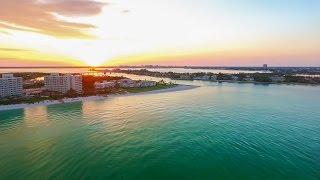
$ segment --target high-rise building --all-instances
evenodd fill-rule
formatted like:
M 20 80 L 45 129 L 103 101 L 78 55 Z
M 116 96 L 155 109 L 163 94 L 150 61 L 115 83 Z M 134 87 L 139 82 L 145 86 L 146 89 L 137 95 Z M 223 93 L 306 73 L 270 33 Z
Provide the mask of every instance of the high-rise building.
M 268 68 L 268 65 L 267 64 L 263 64 L 263 68 L 266 69 Z
M 45 87 L 46 90 L 59 92 L 62 93 L 66 93 L 70 90 L 72 89 L 76 91 L 78 94 L 82 93 L 82 76 L 78 75 L 66 75 L 60 76 L 59 74 L 55 73 L 52 74 L 44 77 Z
M 0 97 L 7 97 L 18 96 L 22 96 L 23 92 L 23 81 L 22 77 L 14 77 L 13 74 L 3 74 L 1 79 L 0 77 Z

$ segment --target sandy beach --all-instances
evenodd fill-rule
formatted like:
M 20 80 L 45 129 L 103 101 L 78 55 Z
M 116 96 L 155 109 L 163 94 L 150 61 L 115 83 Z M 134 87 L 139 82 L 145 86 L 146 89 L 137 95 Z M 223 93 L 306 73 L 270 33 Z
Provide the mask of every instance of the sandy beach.
M 84 101 L 88 101 L 103 100 L 108 98 L 109 97 L 129 96 L 134 95 L 141 95 L 148 94 L 163 93 L 179 91 L 187 90 L 196 88 L 199 86 L 187 85 L 179 85 L 174 87 L 165 89 L 156 90 L 138 93 L 117 94 L 114 94 L 106 96 L 93 96 L 83 97 L 71 98 L 67 98 L 60 100 L 47 100 L 32 104 L 24 104 L 4 105 L 0 105 L 0 111 L 28 108 L 32 107 L 41 106 L 45 106 L 59 104 L 68 103 L 72 103 Z

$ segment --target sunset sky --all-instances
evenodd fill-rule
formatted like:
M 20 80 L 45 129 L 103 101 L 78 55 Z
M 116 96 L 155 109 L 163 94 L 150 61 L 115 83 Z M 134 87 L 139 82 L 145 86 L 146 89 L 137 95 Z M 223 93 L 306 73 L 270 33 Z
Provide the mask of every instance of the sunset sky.
M 144 65 L 148 64 L 169 65 L 216 66 L 260 66 L 265 63 L 274 66 L 320 66 L 320 0 L 173 0 L 48 0 L 0 0 L 0 66 L 43 66 L 86 65 Z

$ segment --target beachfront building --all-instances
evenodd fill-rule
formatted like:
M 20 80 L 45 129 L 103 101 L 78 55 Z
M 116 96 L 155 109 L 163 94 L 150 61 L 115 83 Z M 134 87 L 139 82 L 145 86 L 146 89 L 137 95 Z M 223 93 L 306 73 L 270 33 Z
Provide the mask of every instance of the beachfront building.
M 30 97 L 41 96 L 44 89 L 45 88 L 32 88 L 28 89 L 24 89 L 23 91 L 26 97 Z
M 68 92 L 68 91 L 72 89 L 76 91 L 77 93 L 81 94 L 82 92 L 82 76 L 78 75 L 65 75 L 61 76 L 57 73 L 53 73 L 53 74 L 44 77 L 45 88 L 46 90 L 59 92 L 64 94 Z
M 96 82 L 95 84 L 95 88 L 98 89 L 102 89 L 113 88 L 117 85 L 122 88 L 130 88 L 145 87 L 149 87 L 156 86 L 157 83 L 155 81 L 139 80 L 135 81 L 128 78 L 124 79 L 122 79 L 115 81 L 110 81 Z
M 125 88 L 130 88 L 145 87 L 149 87 L 156 86 L 156 82 L 155 81 L 139 80 L 135 81 L 127 78 L 128 79 L 122 79 L 117 81 L 117 83 L 120 87 Z
M 128 78 L 124 79 L 122 79 L 117 81 L 117 83 L 118 83 L 120 87 L 125 88 L 131 88 L 135 87 L 135 81 L 132 80 Z
M 0 77 L 0 97 L 9 97 L 18 96 L 22 96 L 23 92 L 23 81 L 22 77 L 14 77 L 13 74 L 3 74 L 1 79 Z
M 139 87 L 151 87 L 156 86 L 156 82 L 154 81 L 149 81 L 146 80 L 138 82 L 139 83 Z
M 95 85 L 96 90 L 97 89 L 101 89 L 114 88 L 116 85 L 116 81 L 104 81 L 102 82 L 96 82 Z

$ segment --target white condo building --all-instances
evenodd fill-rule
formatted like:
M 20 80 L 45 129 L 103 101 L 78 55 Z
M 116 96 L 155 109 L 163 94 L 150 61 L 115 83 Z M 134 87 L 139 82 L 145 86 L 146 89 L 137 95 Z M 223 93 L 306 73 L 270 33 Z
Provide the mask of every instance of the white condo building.
M 45 87 L 46 90 L 59 92 L 62 93 L 66 93 L 71 89 L 75 90 L 78 93 L 82 93 L 82 76 L 78 75 L 65 75 L 61 76 L 57 73 L 55 73 L 44 77 Z
M 3 74 L 1 79 L 0 77 L 0 97 L 20 96 L 22 96 L 23 92 L 23 81 L 22 77 L 14 77 L 13 74 L 4 74 Z

